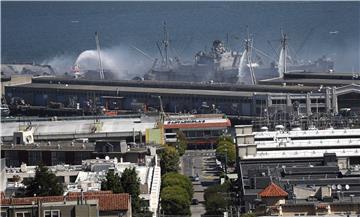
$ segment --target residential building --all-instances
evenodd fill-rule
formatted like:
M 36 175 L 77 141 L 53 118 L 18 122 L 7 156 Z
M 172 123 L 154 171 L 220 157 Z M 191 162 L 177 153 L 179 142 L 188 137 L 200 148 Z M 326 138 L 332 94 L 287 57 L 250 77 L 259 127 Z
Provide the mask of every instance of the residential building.
M 131 217 L 132 215 L 130 195 L 125 193 L 121 194 L 114 194 L 110 192 L 99 191 L 101 192 L 70 193 L 64 196 L 25 197 L 23 198 L 1 198 L 1 217 L 30 217 L 34 216 L 55 217 L 65 216 L 70 217 L 75 217 L 79 216 L 84 217 L 95 217 L 99 216 L 114 217 Z

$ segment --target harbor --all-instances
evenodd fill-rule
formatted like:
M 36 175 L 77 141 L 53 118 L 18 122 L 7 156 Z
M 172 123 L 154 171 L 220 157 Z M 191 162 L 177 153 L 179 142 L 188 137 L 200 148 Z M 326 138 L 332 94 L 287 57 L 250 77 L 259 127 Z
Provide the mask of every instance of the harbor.
M 359 2 L 97 2 L 90 2 L 1 2 L 2 36 L 1 82 L 0 205 L 1 217 L 94 217 L 190 217 L 323 216 L 360 216 L 360 99 L 359 36 Z

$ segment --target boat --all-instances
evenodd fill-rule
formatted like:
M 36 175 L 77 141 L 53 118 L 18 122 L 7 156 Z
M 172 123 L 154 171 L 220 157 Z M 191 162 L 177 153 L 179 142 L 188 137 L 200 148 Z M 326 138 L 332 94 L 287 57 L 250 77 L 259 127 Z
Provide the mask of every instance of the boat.
M 245 40 L 243 53 L 234 51 L 225 45 L 223 41 L 219 40 L 214 40 L 211 48 L 209 52 L 205 51 L 200 51 L 196 53 L 194 63 L 192 64 L 183 64 L 178 57 L 170 58 L 168 54 L 170 43 L 166 27 L 164 25 L 164 37 L 161 43 L 156 43 L 162 60 L 155 59 L 151 69 L 142 77 L 145 80 L 173 81 L 223 83 L 255 84 L 260 80 L 268 79 L 276 77 L 281 77 L 285 73 L 289 73 L 293 71 L 312 72 L 326 72 L 330 73 L 334 71 L 334 62 L 324 56 L 312 62 L 297 61 L 290 56 L 288 50 L 287 35 L 282 33 L 281 48 L 278 60 L 263 52 L 253 46 L 253 40 L 248 36 Z M 264 57 L 273 61 L 267 63 Z
M 237 63 L 239 61 L 240 55 L 236 52 L 231 51 L 225 47 L 223 42 L 219 40 L 214 40 L 212 46 L 211 51 L 209 52 L 200 51 L 195 56 L 195 64 L 182 64 L 178 58 L 171 59 L 167 56 L 164 56 L 162 62 L 154 62 L 153 66 L 144 76 L 144 80 L 176 81 L 199 82 L 216 82 L 233 83 L 232 81 L 237 79 L 238 72 Z M 167 49 L 166 45 L 164 49 Z

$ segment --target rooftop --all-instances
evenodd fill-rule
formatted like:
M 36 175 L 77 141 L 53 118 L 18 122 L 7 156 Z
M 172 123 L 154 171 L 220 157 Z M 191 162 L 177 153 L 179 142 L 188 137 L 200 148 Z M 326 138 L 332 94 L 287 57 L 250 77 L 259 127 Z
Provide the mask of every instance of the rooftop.
M 127 210 L 128 210 L 130 197 L 127 193 L 114 194 L 108 191 L 104 192 L 100 191 L 98 192 L 84 192 L 84 200 L 98 200 L 99 210 L 102 211 Z M 31 205 L 34 203 L 40 202 L 44 203 L 51 202 L 63 202 L 65 198 L 67 202 L 68 201 L 77 201 L 81 195 L 81 193 L 72 193 L 65 196 L 55 196 L 33 197 L 15 198 L 5 199 L 1 199 L 1 206 L 14 205 Z
M 287 197 L 288 195 L 288 193 L 282 189 L 282 188 L 275 184 L 276 183 L 271 182 L 265 189 L 258 193 L 262 197 Z
M 281 159 L 302 158 L 321 158 L 323 157 L 325 153 L 336 153 L 337 158 L 338 157 L 359 156 L 360 156 L 360 145 L 359 148 L 345 148 L 347 149 L 339 148 L 317 149 L 316 150 L 316 145 L 314 145 L 314 149 L 302 150 L 285 150 L 263 151 L 259 151 L 254 155 L 248 155 L 242 158 L 245 159 L 249 160 L 268 159 Z
M 315 149 L 314 146 L 318 148 L 331 148 L 329 147 L 336 148 L 343 148 L 351 146 L 356 147 L 360 147 L 360 138 L 346 138 L 344 139 L 308 139 L 298 140 L 284 139 L 280 139 L 276 141 L 256 141 L 257 147 L 259 149 L 269 149 L 273 148 L 276 149 L 276 148 L 283 149 L 289 149 L 298 148 L 296 149 L 306 148 Z
M 360 77 L 358 73 L 352 74 L 354 73 L 318 73 L 300 72 L 298 73 L 293 72 L 289 73 L 285 73 L 283 78 L 273 78 L 259 81 L 260 84 L 265 85 L 281 85 L 284 83 L 288 84 L 295 85 L 301 84 L 307 86 L 317 86 L 321 85 L 328 86 L 339 86 L 351 84 L 360 84 Z
M 43 137 L 57 135 L 72 135 L 79 134 L 77 135 L 88 134 L 95 134 L 93 135 L 104 133 L 127 133 L 135 131 L 136 132 L 141 131 L 144 135 L 147 128 L 152 128 L 156 125 L 154 121 L 140 118 L 123 118 L 121 119 L 115 118 L 111 119 L 99 119 L 97 123 L 96 120 L 91 120 L 87 119 L 83 120 L 72 120 L 50 121 L 42 121 L 30 122 L 35 129 L 34 134 L 35 141 L 39 137 Z M 19 131 L 19 123 L 13 122 L 5 122 L 1 124 L 2 137 L 12 137 L 14 132 Z M 96 127 L 96 131 L 94 133 L 94 127 Z
M 306 139 L 308 137 L 315 137 L 346 136 L 358 136 L 360 139 L 360 129 L 328 129 L 324 130 L 309 130 L 289 131 L 286 132 L 278 131 L 254 132 L 255 138 L 255 140 L 259 138 L 275 138 L 273 137 L 282 138 L 286 137 L 295 138 L 302 138 Z
M 93 152 L 95 149 L 95 144 L 91 142 L 92 143 L 84 142 L 84 143 L 72 141 L 63 141 L 59 140 L 61 141 L 54 141 L 50 142 L 41 141 L 26 145 L 20 144 L 16 145 L 8 142 L 1 145 L 2 150 L 28 150 L 47 151 L 57 151 L 55 150 L 62 151 L 88 151 Z
M 217 96 L 221 97 L 234 96 L 242 97 L 240 96 L 250 97 L 254 96 L 252 92 L 235 91 L 213 90 L 200 90 L 184 89 L 164 88 L 142 87 L 130 87 L 108 86 L 89 85 L 69 84 L 53 84 L 34 83 L 19 85 L 14 88 L 35 89 L 43 91 L 47 89 L 51 89 L 59 91 L 72 91 L 77 92 L 81 91 L 85 92 L 90 91 L 116 92 L 127 93 L 137 93 L 160 94 L 185 95 L 192 95 L 197 96 L 201 95 L 208 96 Z
M 170 120 L 166 120 L 164 123 L 164 127 L 165 129 L 184 128 L 212 128 L 216 127 L 223 128 L 230 127 L 231 123 L 229 119 L 225 118 L 186 118 L 176 119 L 174 118 Z
M 180 89 L 203 90 L 215 90 L 236 91 L 255 92 L 253 91 L 262 92 L 297 92 L 302 91 L 307 92 L 314 89 L 309 87 L 300 87 L 296 86 L 290 87 L 283 87 L 276 85 L 245 85 L 222 83 L 214 83 L 210 84 L 206 83 L 192 82 L 165 81 L 154 81 L 146 80 L 142 81 L 124 80 L 110 81 L 88 80 L 83 79 L 79 80 L 62 78 L 48 77 L 41 78 L 33 78 L 32 81 L 33 83 L 56 84 L 71 84 L 90 85 L 103 86 L 126 87 L 136 87 L 141 88 L 145 87 L 152 88 L 159 88 Z

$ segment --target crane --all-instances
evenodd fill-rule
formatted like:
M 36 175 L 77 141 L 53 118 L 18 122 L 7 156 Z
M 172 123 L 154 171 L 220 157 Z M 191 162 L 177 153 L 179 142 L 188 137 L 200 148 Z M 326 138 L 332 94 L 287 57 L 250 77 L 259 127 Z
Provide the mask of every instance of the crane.
M 97 49 L 99 61 L 99 68 L 100 80 L 104 80 L 104 72 L 102 64 L 101 55 L 100 44 L 99 40 L 99 36 L 98 32 L 95 32 L 95 37 Z
M 156 124 L 157 127 L 162 128 L 162 127 L 164 123 L 166 114 L 165 113 L 163 108 L 163 104 L 162 99 L 160 95 L 153 95 L 150 97 L 157 98 L 159 101 L 159 108 L 160 106 L 159 118 Z
M 163 107 L 162 99 L 161 96 L 157 96 L 159 100 L 160 110 L 160 116 L 159 120 L 161 125 L 163 125 L 163 124 L 165 120 L 165 113 Z

